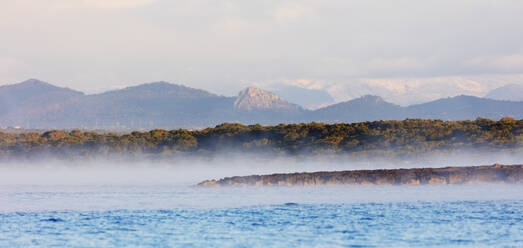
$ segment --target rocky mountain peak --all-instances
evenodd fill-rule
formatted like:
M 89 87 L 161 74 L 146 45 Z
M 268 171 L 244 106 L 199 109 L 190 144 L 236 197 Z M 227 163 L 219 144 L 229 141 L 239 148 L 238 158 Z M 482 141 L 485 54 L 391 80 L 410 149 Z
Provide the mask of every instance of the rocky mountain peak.
M 359 99 L 363 102 L 370 103 L 382 103 L 386 101 L 382 98 L 383 97 L 372 95 L 366 95 L 364 96 L 363 96 Z
M 237 111 L 269 110 L 278 110 L 291 111 L 298 110 L 299 107 L 286 101 L 282 98 L 275 94 L 255 87 L 248 87 L 240 92 L 234 104 L 234 109 Z

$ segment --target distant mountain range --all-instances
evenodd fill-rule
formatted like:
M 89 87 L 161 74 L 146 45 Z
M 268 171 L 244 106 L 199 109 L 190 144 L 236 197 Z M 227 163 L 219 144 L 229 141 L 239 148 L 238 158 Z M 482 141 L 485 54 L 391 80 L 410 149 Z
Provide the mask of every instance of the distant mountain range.
M 335 101 L 331 95 L 327 91 L 316 89 L 308 89 L 297 86 L 284 84 L 280 84 L 273 92 L 283 98 L 290 102 L 297 104 L 307 109 L 316 109 L 334 103 Z
M 490 91 L 485 97 L 486 98 L 498 100 L 520 101 L 523 101 L 523 85 L 512 84 L 508 84 L 508 85 L 503 86 Z
M 401 120 L 407 118 L 420 118 L 450 120 L 459 120 L 474 119 L 478 117 L 497 119 L 508 116 L 518 119 L 523 119 L 523 101 L 504 101 L 463 95 L 405 107 L 384 101 L 381 97 L 368 95 L 363 97 L 313 110 L 308 110 L 287 101 L 278 95 L 253 87 L 249 87 L 241 91 L 237 97 L 229 97 L 221 96 L 202 90 L 164 82 L 154 82 L 98 94 L 87 95 L 71 89 L 58 87 L 35 79 L 31 79 L 17 84 L 0 86 L 0 126 L 19 126 L 25 128 L 58 128 L 117 129 L 122 130 L 160 128 L 196 128 L 216 125 L 225 122 L 238 122 L 246 124 L 271 124 L 305 122 L 313 121 L 326 123 L 383 120 Z
M 298 104 L 307 109 L 316 109 L 330 105 L 334 103 L 358 98 L 365 95 L 374 95 L 379 96 L 388 101 L 403 106 L 418 104 L 458 95 L 467 95 L 481 97 L 498 100 L 523 101 L 523 81 L 517 78 L 513 79 L 515 83 L 503 85 L 503 81 L 508 80 L 501 78 L 490 80 L 472 80 L 464 78 L 436 78 L 419 80 L 415 79 L 407 79 L 403 80 L 397 79 L 365 79 L 359 80 L 355 79 L 348 82 L 327 82 L 311 80 L 287 80 L 277 81 L 270 83 L 258 83 L 258 85 L 262 85 L 290 102 Z

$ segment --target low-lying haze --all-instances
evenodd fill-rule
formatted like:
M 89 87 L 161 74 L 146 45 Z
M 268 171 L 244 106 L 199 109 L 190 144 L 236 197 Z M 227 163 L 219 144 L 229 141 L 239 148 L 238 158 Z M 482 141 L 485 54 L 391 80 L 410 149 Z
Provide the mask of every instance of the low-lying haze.
M 431 167 L 466 166 L 489 165 L 497 163 L 504 164 L 520 164 L 523 159 L 523 154 L 503 151 L 493 152 L 457 151 L 452 153 L 438 154 L 439 153 L 421 154 L 407 158 L 399 158 L 383 156 L 361 158 L 341 155 L 335 156 L 297 157 L 285 156 L 235 154 L 229 153 L 223 156 L 209 157 L 178 157 L 170 159 L 155 160 L 135 158 L 131 160 L 123 158 L 111 159 L 55 159 L 48 157 L 39 161 L 13 160 L 0 163 L 0 185 L 159 185 L 183 185 L 190 186 L 207 179 L 219 179 L 224 177 L 282 173 L 351 170 L 374 169 L 421 168 Z
M 245 156 L 237 157 L 223 157 L 212 159 L 181 159 L 169 161 L 150 161 L 128 162 L 109 160 L 76 161 L 72 160 L 50 160 L 29 164 L 22 162 L 4 163 L 0 165 L 0 213 L 13 212 L 72 211 L 91 211 L 128 209 L 182 209 L 205 208 L 235 208 L 249 206 L 280 204 L 290 204 L 291 208 L 297 204 L 338 204 L 390 202 L 439 201 L 461 201 L 521 199 L 522 185 L 440 185 L 396 186 L 280 187 L 215 188 L 195 187 L 196 183 L 206 179 L 227 177 L 235 175 L 268 174 L 281 172 L 340 170 L 458 166 L 492 164 L 496 162 L 508 164 L 521 163 L 521 155 L 496 153 L 491 154 L 457 153 L 453 155 L 432 155 L 409 160 L 389 160 L 381 159 L 354 161 L 346 159 L 333 159 L 323 158 L 300 160 L 289 158 L 274 159 Z

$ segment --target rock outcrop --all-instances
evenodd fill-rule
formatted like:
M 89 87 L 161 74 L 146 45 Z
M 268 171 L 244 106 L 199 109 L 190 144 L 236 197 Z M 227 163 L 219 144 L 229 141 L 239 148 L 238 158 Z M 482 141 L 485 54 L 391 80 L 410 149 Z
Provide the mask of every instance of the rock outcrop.
M 392 169 L 343 171 L 302 173 L 279 174 L 265 175 L 257 175 L 238 177 L 230 177 L 218 180 L 209 180 L 199 183 L 198 186 L 313 186 L 346 185 L 409 185 L 432 184 L 468 184 L 523 183 L 523 165 L 506 165 L 494 164 L 496 165 L 484 166 L 458 167 L 434 168 Z
M 255 87 L 248 87 L 240 92 L 237 98 L 234 103 L 234 110 L 237 111 L 264 111 L 268 110 L 281 111 L 298 111 L 300 110 L 299 106 L 290 103 L 286 101 L 282 98 L 275 94 L 259 89 Z

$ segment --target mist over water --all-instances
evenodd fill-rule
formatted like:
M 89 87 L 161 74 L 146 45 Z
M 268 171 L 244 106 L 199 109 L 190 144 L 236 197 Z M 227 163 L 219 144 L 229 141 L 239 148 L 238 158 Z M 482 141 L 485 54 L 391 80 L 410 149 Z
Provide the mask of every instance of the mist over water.
M 357 159 L 349 157 L 272 157 L 267 156 L 241 155 L 219 156 L 211 158 L 198 158 L 190 157 L 162 160 L 114 160 L 104 159 L 82 160 L 47 160 L 36 162 L 11 161 L 0 165 L 0 188 L 1 202 L 0 211 L 86 210 L 127 209 L 156 209 L 190 207 L 204 208 L 237 207 L 256 205 L 281 204 L 290 202 L 303 203 L 339 203 L 399 201 L 468 200 L 518 199 L 522 197 L 523 187 L 518 185 L 474 186 L 384 186 L 304 187 L 232 188 L 215 189 L 195 187 L 196 184 L 204 180 L 236 176 L 282 173 L 369 169 L 381 169 L 486 165 L 497 163 L 510 164 L 522 163 L 522 154 L 497 152 L 490 154 L 467 153 L 441 154 L 429 154 L 408 158 L 393 158 Z
M 443 167 L 454 166 L 471 166 L 499 164 L 523 164 L 523 152 L 485 152 L 457 151 L 453 153 L 437 153 L 421 154 L 405 158 L 378 156 L 371 158 L 362 158 L 342 155 L 324 156 L 285 156 L 237 154 L 232 153 L 210 157 L 181 157 L 157 160 L 143 158 L 133 159 L 112 159 L 102 158 L 85 160 L 77 159 L 66 160 L 54 159 L 9 161 L 0 163 L 0 185 L 165 185 L 188 186 L 194 185 L 204 180 L 228 177 L 282 173 L 353 170 Z
M 424 154 L 408 158 L 357 158 L 348 156 L 294 157 L 227 154 L 213 157 L 188 157 L 158 160 L 138 159 L 110 159 L 72 160 L 45 159 L 38 161 L 20 160 L 0 163 L 0 247 L 113 247 L 130 246 L 147 247 L 170 246 L 206 247 L 210 246 L 237 247 L 268 247 L 367 246 L 387 244 L 391 246 L 490 246 L 495 245 L 518 246 L 521 242 L 522 228 L 523 185 L 432 185 L 410 186 L 337 186 L 297 187 L 230 187 L 218 188 L 196 187 L 197 182 L 209 179 L 257 174 L 343 170 L 487 165 L 496 163 L 509 164 L 521 163 L 523 157 L 518 152 L 476 153 L 457 152 L 449 154 Z

